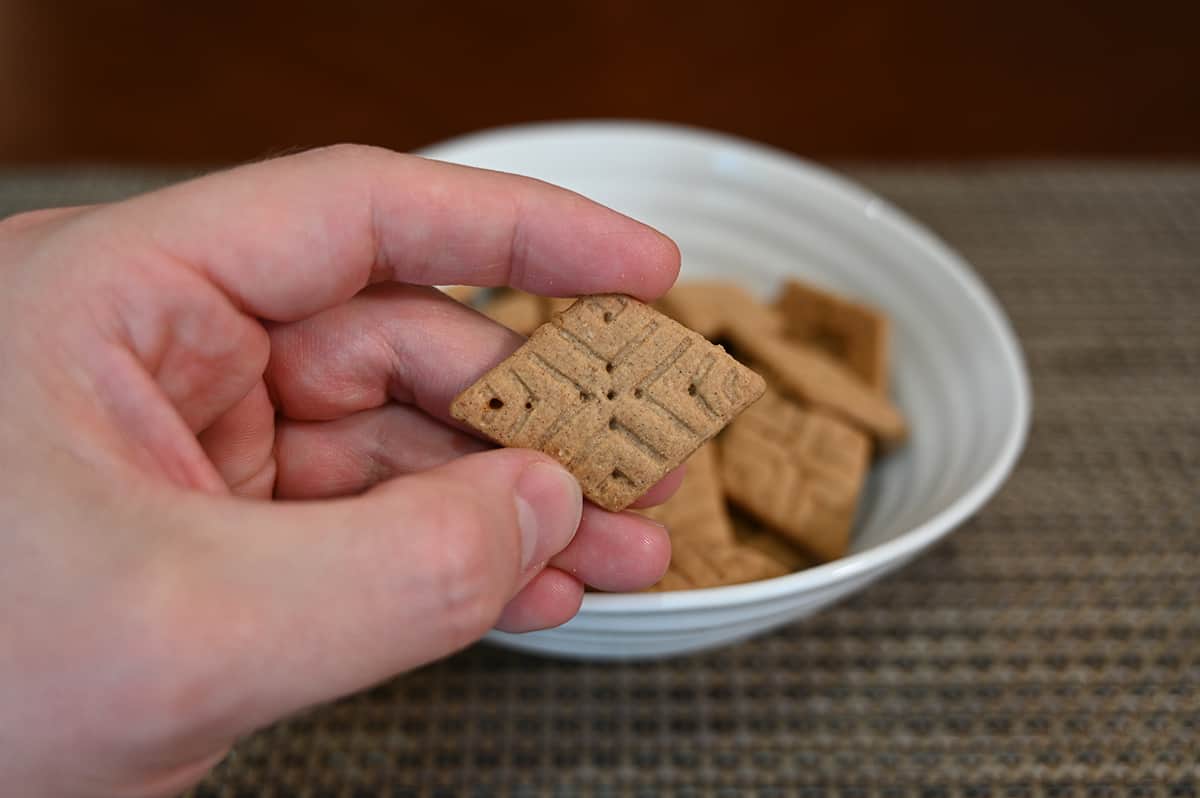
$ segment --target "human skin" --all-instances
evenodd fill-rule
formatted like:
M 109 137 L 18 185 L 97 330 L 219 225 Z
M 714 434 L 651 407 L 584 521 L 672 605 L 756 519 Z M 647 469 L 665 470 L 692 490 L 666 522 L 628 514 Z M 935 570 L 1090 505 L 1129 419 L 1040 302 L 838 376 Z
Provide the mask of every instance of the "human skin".
M 0 222 L 0 781 L 22 786 L 22 795 L 168 796 L 198 781 L 239 736 L 305 707 L 357 690 L 455 651 L 495 626 L 517 632 L 561 624 L 577 612 L 585 583 L 606 590 L 639 590 L 660 578 L 670 554 L 664 529 L 638 515 L 609 513 L 582 501 L 577 482 L 552 460 L 531 450 L 495 450 L 452 422 L 447 409 L 456 394 L 523 340 L 427 286 L 442 284 L 505 285 L 556 296 L 620 291 L 649 301 L 665 292 L 678 274 L 679 250 L 660 233 L 576 195 L 537 181 L 360 147 L 339 146 L 230 170 L 115 204 L 27 213 Z M 675 473 L 649 493 L 642 504 L 664 500 L 679 482 Z

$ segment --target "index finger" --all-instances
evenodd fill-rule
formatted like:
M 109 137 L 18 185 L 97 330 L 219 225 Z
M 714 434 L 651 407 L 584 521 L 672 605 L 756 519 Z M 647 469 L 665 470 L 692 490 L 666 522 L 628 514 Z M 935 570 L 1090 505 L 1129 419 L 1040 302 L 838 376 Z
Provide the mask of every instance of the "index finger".
M 276 321 L 294 321 L 345 301 L 369 283 L 387 280 L 420 284 L 508 285 L 554 297 L 615 291 L 651 300 L 668 290 L 679 270 L 679 252 L 672 241 L 653 229 L 570 191 L 530 178 L 448 164 L 370 147 L 340 145 L 212 174 L 108 207 L 105 222 L 127 235 L 144 236 L 166 256 L 200 270 L 248 313 Z

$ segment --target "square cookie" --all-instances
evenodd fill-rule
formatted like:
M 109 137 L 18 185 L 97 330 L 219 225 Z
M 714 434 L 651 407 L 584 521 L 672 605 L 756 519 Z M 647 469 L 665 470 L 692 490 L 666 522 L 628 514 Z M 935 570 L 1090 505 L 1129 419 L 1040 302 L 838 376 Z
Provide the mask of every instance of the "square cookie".
M 879 393 L 841 363 L 820 350 L 738 325 L 731 327 L 730 336 L 739 353 L 747 356 L 760 371 L 772 380 L 772 385 L 785 393 L 869 432 L 887 449 L 903 441 L 907 435 L 907 426 L 903 416 L 887 397 Z
M 730 357 L 724 350 L 639 301 L 623 295 L 586 296 L 536 330 L 528 342 L 457 397 L 450 408 L 452 416 L 503 445 L 538 449 L 557 459 L 575 475 L 588 498 L 608 510 L 623 510 L 757 399 L 766 388 L 762 378 Z
M 785 319 L 785 335 L 824 351 L 845 364 L 859 377 L 878 392 L 886 393 L 888 373 L 889 329 L 886 317 L 867 306 L 841 297 L 797 280 L 788 280 L 776 304 Z
M 819 410 L 805 408 L 771 392 L 732 425 L 722 441 L 722 479 L 728 499 L 825 562 L 844 555 L 869 460 L 870 442 L 864 433 Z

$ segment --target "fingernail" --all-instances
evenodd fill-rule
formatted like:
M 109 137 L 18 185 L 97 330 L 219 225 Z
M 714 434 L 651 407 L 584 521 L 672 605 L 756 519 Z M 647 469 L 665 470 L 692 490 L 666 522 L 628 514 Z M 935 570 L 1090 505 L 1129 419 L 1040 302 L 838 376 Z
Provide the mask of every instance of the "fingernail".
M 523 571 L 536 563 L 544 562 L 564 548 L 572 540 L 579 525 L 582 511 L 582 494 L 578 482 L 561 466 L 537 461 L 526 467 L 517 480 L 515 501 L 521 536 Z

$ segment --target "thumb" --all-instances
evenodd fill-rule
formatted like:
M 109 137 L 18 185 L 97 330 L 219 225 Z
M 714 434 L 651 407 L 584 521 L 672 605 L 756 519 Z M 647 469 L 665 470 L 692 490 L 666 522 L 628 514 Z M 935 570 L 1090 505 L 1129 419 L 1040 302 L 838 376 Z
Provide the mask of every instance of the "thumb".
M 212 553 L 198 575 L 208 583 L 194 586 L 235 618 L 213 672 L 199 678 L 220 678 L 227 707 L 213 707 L 218 716 L 227 713 L 236 735 L 310 704 L 340 696 L 449 653 L 481 637 L 496 621 L 505 605 L 544 564 L 571 541 L 581 518 L 582 500 L 579 483 L 558 464 L 533 450 L 504 449 L 466 456 L 441 467 L 385 483 L 363 496 L 333 502 L 270 503 L 210 498 Z

